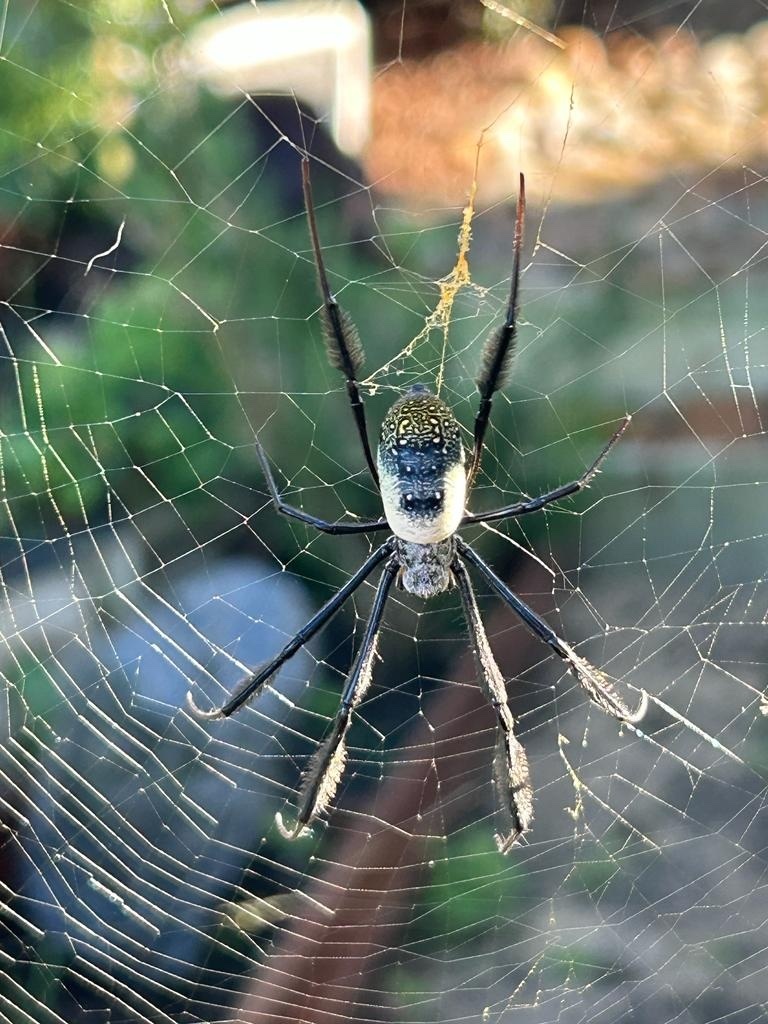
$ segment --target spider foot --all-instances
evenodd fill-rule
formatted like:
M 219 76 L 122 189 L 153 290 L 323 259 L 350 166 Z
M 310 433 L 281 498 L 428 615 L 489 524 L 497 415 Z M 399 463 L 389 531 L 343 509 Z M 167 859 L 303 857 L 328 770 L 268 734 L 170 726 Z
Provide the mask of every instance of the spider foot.
M 301 786 L 295 820 L 291 826 L 287 824 L 281 812 L 277 812 L 275 819 L 279 831 L 284 838 L 291 840 L 311 834 L 313 822 L 327 810 L 335 794 L 342 776 L 346 760 L 346 748 L 344 736 L 348 722 L 348 716 L 338 719 L 331 733 L 312 758 Z
M 591 482 L 597 474 L 601 471 L 603 463 L 614 446 L 620 439 L 628 427 L 633 417 L 628 414 L 582 478 L 580 482 L 582 487 L 588 487 Z
M 600 670 L 568 648 L 570 665 L 591 700 L 604 711 L 619 720 L 631 724 L 635 724 L 643 719 L 647 711 L 649 700 L 647 692 L 642 689 L 639 703 L 635 710 L 631 710 L 627 703 L 618 693 L 612 680 Z
M 505 833 L 496 833 L 497 849 L 503 854 L 508 853 L 522 836 L 530 829 L 533 819 L 533 792 L 526 754 L 522 746 L 511 731 L 499 736 L 494 763 L 494 778 L 501 812 L 509 827 Z
M 495 838 L 497 849 L 502 855 L 508 854 L 517 844 L 523 833 L 521 829 L 513 829 L 504 836 L 499 832 L 495 832 Z
M 311 834 L 311 830 L 310 826 L 297 820 L 292 826 L 287 825 L 281 811 L 275 813 L 275 822 L 280 833 L 283 837 L 289 840 L 294 840 Z
M 199 720 L 207 721 L 220 719 L 226 717 L 225 705 L 206 710 L 202 709 L 196 704 L 191 691 L 187 691 L 185 703 L 187 711 L 194 717 Z

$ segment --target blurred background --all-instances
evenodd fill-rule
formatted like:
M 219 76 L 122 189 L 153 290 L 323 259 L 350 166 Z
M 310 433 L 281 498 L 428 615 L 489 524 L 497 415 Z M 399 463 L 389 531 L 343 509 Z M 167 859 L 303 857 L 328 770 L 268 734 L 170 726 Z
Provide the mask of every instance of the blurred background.
M 768 985 L 765 786 L 768 540 L 766 297 L 768 33 L 764 4 L 633 0 L 215 4 L 200 0 L 7 3 L 0 19 L 0 638 L 0 865 L 0 1019 L 15 1022 L 367 1021 L 748 1023 L 765 1020 Z M 532 517 L 465 531 L 496 571 L 588 659 L 652 700 L 639 729 L 618 728 L 478 581 L 482 610 L 531 766 L 537 796 L 534 829 L 506 858 L 497 853 L 491 768 L 495 722 L 481 695 L 455 592 L 425 603 L 398 592 L 389 604 L 372 688 L 350 731 L 349 762 L 329 820 L 293 844 L 276 831 L 275 812 L 290 816 L 302 770 L 331 722 L 371 604 L 368 583 L 255 704 L 226 722 L 198 723 L 184 710 L 187 690 L 202 707 L 220 703 L 247 670 L 274 655 L 372 551 L 366 536 L 324 537 L 273 512 L 253 448 L 259 434 L 287 500 L 325 519 L 379 517 L 339 375 L 326 364 L 299 172 L 302 151 L 310 156 L 319 227 L 332 287 L 361 330 L 367 358 L 363 384 L 372 436 L 399 391 L 418 380 L 440 390 L 471 437 L 479 350 L 507 303 L 518 172 L 525 171 L 529 196 L 517 361 L 513 381 L 497 401 L 472 509 L 491 509 L 579 477 L 627 412 L 633 423 L 589 491 Z

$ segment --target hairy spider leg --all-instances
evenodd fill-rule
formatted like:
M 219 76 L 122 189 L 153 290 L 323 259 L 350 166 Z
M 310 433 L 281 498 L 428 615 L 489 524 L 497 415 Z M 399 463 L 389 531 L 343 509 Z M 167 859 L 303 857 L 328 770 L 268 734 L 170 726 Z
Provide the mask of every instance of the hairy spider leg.
M 576 480 L 537 497 L 485 513 L 471 513 L 464 516 L 461 523 L 462 526 L 477 523 L 481 523 L 518 516 L 537 511 L 551 503 L 586 488 L 597 473 L 611 450 L 621 437 L 631 421 L 631 416 L 627 415 L 622 423 L 584 474 Z
M 388 595 L 396 578 L 407 591 L 428 599 L 457 582 L 480 673 L 481 685 L 496 714 L 499 734 L 493 769 L 498 798 L 509 825 L 505 834 L 497 835 L 498 848 L 505 854 L 532 824 L 533 798 L 526 753 L 514 733 L 514 718 L 509 707 L 504 680 L 491 650 L 464 560 L 472 564 L 526 625 L 567 663 L 593 702 L 621 721 L 636 722 L 645 714 L 648 698 L 644 690 L 637 711 L 631 711 L 606 675 L 582 658 L 527 605 L 508 588 L 480 556 L 455 533 L 460 526 L 532 513 L 587 486 L 627 427 L 631 417 L 626 418 L 581 478 L 537 497 L 487 513 L 465 513 L 466 496 L 480 464 L 493 396 L 506 381 L 514 352 L 525 205 L 524 177 L 520 176 L 510 294 L 505 321 L 488 337 L 476 383 L 481 397 L 474 430 L 475 442 L 468 473 L 464 466 L 464 451 L 453 411 L 422 385 L 415 385 L 393 405 L 383 422 L 378 454 L 378 472 L 372 456 L 357 378 L 364 356 L 357 330 L 330 292 L 320 246 L 311 189 L 308 157 L 301 162 L 305 202 L 322 299 L 328 359 L 345 377 L 351 406 L 370 473 L 381 494 L 385 518 L 371 522 L 329 523 L 282 501 L 267 455 L 257 438 L 256 449 L 275 510 L 324 532 L 341 535 L 391 529 L 393 534 L 267 665 L 246 677 L 223 706 L 202 712 L 187 693 L 188 709 L 201 720 L 228 717 L 256 695 L 281 666 L 312 638 L 382 561 L 389 558 L 379 582 L 362 642 L 342 694 L 339 710 L 330 733 L 313 757 L 301 788 L 295 824 L 289 829 L 277 815 L 278 826 L 287 837 L 299 836 L 333 800 L 346 765 L 346 735 L 354 712 L 371 683 L 379 631 Z
M 471 640 L 480 673 L 480 684 L 497 717 L 498 739 L 494 761 L 494 779 L 499 805 L 509 826 L 505 834 L 497 834 L 496 839 L 499 852 L 507 853 L 522 834 L 530 828 L 533 817 L 533 794 L 527 758 L 524 748 L 514 734 L 515 721 L 508 703 L 505 681 L 493 655 L 482 620 L 467 569 L 458 559 L 454 559 L 452 571 L 458 585 Z
M 336 792 L 345 768 L 346 758 L 346 735 L 351 723 L 352 713 L 362 699 L 371 683 L 380 626 L 386 602 L 399 567 L 394 557 L 385 567 L 380 580 L 361 645 L 343 691 L 339 709 L 331 731 L 311 760 L 302 785 L 295 824 L 291 827 L 286 827 L 280 815 L 277 819 L 278 827 L 287 838 L 294 838 L 302 834 L 317 816 L 326 810 Z
M 519 289 L 520 259 L 523 240 L 525 213 L 525 179 L 521 172 L 514 235 L 513 263 L 508 304 L 504 321 L 501 326 L 493 331 L 485 343 L 481 357 L 481 367 L 475 382 L 481 398 L 474 426 L 474 446 L 468 474 L 468 490 L 471 486 L 481 463 L 484 439 L 491 413 L 494 393 L 507 383 L 514 355 L 519 307 Z
M 345 378 L 348 396 L 367 464 L 375 485 L 379 487 L 378 475 L 369 440 L 363 401 L 358 386 L 357 378 L 364 363 L 364 353 L 357 328 L 347 313 L 341 308 L 330 290 L 320 244 L 311 185 L 309 159 L 305 154 L 302 160 L 302 177 L 305 205 L 323 305 L 323 321 L 326 343 L 326 352 L 331 365 L 342 372 Z
M 395 542 L 393 537 L 375 551 L 360 568 L 321 608 L 270 662 L 244 679 L 237 687 L 228 701 L 222 705 L 206 711 L 199 708 L 190 691 L 186 696 L 187 709 L 198 719 L 210 720 L 228 717 L 257 695 L 266 682 L 322 628 L 372 572 L 393 550 Z
M 458 553 L 477 568 L 496 592 L 536 635 L 553 649 L 568 665 L 592 701 L 604 711 L 621 721 L 635 723 L 642 719 L 646 712 L 648 703 L 647 693 L 642 691 L 640 702 L 636 710 L 632 711 L 616 691 L 612 681 L 605 674 L 579 655 L 553 631 L 550 626 L 511 590 L 470 546 L 457 537 L 456 541 Z
M 279 513 L 298 520 L 317 529 L 322 532 L 335 535 L 363 533 L 390 529 L 385 518 L 375 521 L 352 523 L 330 523 L 294 507 L 284 501 L 278 490 L 269 460 L 259 440 L 254 438 L 256 452 L 266 479 L 272 502 Z

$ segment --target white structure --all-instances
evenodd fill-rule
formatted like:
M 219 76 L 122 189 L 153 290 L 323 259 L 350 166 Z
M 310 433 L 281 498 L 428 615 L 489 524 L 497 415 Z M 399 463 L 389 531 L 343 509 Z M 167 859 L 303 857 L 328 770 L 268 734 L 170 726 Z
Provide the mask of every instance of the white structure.
M 287 93 L 307 102 L 317 114 L 326 117 L 337 146 L 350 155 L 359 156 L 367 140 L 370 126 L 371 34 L 368 16 L 356 0 L 278 0 L 256 6 L 245 4 L 217 15 L 202 23 L 189 37 L 184 52 L 186 71 L 220 93 Z

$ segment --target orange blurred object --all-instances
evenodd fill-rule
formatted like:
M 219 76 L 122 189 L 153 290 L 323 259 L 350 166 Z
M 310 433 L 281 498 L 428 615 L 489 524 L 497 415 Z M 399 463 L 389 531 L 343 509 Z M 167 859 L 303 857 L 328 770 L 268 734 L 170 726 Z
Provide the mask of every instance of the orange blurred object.
M 762 22 L 741 36 L 722 36 L 702 45 L 691 34 L 672 30 L 651 40 L 618 33 L 603 40 L 585 28 L 564 28 L 557 32 L 565 46 L 562 50 L 532 34 L 502 45 L 468 42 L 423 61 L 392 64 L 374 82 L 372 135 L 365 162 L 368 176 L 379 192 L 399 197 L 406 205 L 463 204 L 474 177 L 477 143 L 482 138 L 477 202 L 485 206 L 508 198 L 515 192 L 518 172 L 524 170 L 534 196 L 583 203 L 632 190 L 677 172 L 739 167 L 768 153 L 768 22 Z

